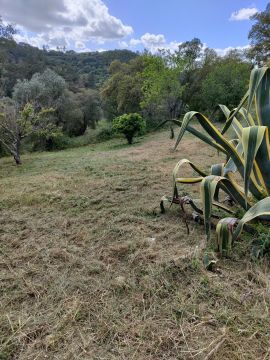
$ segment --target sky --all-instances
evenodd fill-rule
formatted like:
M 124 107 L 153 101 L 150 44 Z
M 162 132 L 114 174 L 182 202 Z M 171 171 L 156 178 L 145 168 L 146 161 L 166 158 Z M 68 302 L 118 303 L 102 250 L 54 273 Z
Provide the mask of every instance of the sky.
M 164 48 L 175 50 L 181 42 L 189 40 L 195 37 L 199 38 L 205 46 L 216 49 L 221 56 L 232 48 L 244 48 L 248 46 L 248 34 L 253 22 L 248 18 L 258 11 L 263 11 L 266 7 L 268 0 L 257 0 L 253 2 L 242 0 L 0 0 L 0 14 L 4 22 L 16 24 L 19 32 L 16 36 L 17 42 L 25 42 L 41 48 L 46 44 L 52 49 L 65 46 L 67 50 L 74 50 L 79 52 L 92 51 L 101 51 L 109 49 L 127 49 L 135 51 L 146 49 L 154 53 L 158 49 Z

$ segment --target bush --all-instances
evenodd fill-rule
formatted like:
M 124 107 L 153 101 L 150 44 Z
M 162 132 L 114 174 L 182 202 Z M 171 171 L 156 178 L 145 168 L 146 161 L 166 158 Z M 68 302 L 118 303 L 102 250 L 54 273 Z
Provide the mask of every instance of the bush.
M 113 130 L 119 133 L 123 133 L 126 138 L 129 144 L 132 144 L 134 136 L 139 133 L 140 134 L 144 132 L 146 126 L 145 121 L 138 113 L 131 113 L 129 114 L 125 114 L 115 118 L 113 121 Z
M 29 140 L 32 145 L 31 151 L 46 151 L 61 150 L 65 149 L 69 147 L 70 138 L 62 133 L 61 131 L 55 131 L 54 133 L 50 134 L 48 134 L 40 132 L 32 134 L 32 135 Z
M 96 134 L 96 138 L 97 142 L 101 142 L 103 141 L 110 140 L 113 136 L 113 130 L 111 126 L 106 126 L 108 127 L 102 127 L 99 129 L 98 130 Z

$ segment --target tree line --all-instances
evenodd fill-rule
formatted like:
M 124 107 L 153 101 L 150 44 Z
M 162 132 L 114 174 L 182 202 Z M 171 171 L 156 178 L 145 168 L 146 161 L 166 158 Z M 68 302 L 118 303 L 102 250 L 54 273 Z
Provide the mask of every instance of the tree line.
M 251 45 L 250 49 L 244 51 L 232 50 L 224 56 L 220 56 L 212 49 L 204 47 L 200 39 L 196 38 L 180 44 L 177 51 L 161 50 L 155 54 L 145 51 L 139 54 L 124 50 L 78 54 L 73 51 L 51 51 L 46 48 L 41 50 L 26 44 L 18 44 L 12 39 L 17 30 L 11 25 L 7 25 L 0 21 L 0 153 L 11 153 L 18 165 L 21 161 L 20 156 L 22 145 L 27 144 L 28 150 L 48 150 L 64 148 L 67 138 L 84 135 L 87 129 L 95 129 L 100 119 L 105 117 L 110 134 L 111 129 L 123 128 L 125 118 L 130 124 L 133 118 L 138 122 L 142 117 L 145 130 L 155 129 L 164 120 L 179 119 L 187 110 L 194 110 L 209 113 L 215 110 L 215 106 L 220 103 L 232 109 L 239 103 L 248 86 L 249 73 L 254 64 L 262 65 L 268 63 L 270 51 L 270 5 L 264 11 L 251 17 L 254 22 L 249 34 Z M 119 118 L 118 125 L 111 126 L 113 120 Z M 215 120 L 222 120 L 221 115 L 216 113 Z M 136 114 L 136 116 L 125 116 L 129 114 Z
M 243 52 L 235 50 L 230 51 L 226 56 L 220 57 L 213 49 L 205 48 L 201 41 L 195 38 L 180 45 L 178 51 L 174 52 L 163 50 L 154 55 L 147 52 L 127 63 L 122 63 L 117 60 L 113 61 L 109 69 L 110 77 L 104 84 L 101 91 L 106 117 L 110 120 L 125 113 L 140 113 L 146 120 L 148 129 L 156 127 L 161 121 L 166 120 L 176 119 L 189 109 L 206 112 L 212 111 L 217 104 L 221 103 L 231 108 L 235 107 L 239 102 L 248 85 L 249 74 L 252 64 Z

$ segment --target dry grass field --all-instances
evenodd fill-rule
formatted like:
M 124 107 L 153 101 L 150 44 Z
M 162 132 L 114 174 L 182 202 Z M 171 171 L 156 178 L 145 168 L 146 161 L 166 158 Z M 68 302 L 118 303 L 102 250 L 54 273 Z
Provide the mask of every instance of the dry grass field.
M 258 262 L 251 261 L 247 241 L 238 243 L 232 259 L 223 259 L 218 262 L 219 271 L 214 273 L 205 270 L 201 261 L 202 256 L 196 248 L 204 241 L 203 228 L 194 223 L 188 236 L 178 208 L 172 208 L 161 216 L 159 209 L 160 198 L 171 193 L 171 174 L 176 161 L 184 157 L 191 159 L 205 169 L 212 163 L 218 162 L 218 155 L 193 137 L 186 136 L 176 152 L 170 151 L 174 143 L 165 131 L 142 138 L 131 147 L 118 139 L 101 144 L 52 153 L 37 153 L 23 156 L 23 167 L 14 166 L 11 158 L 0 159 L 0 245 L 0 359 L 39 360 L 47 359 L 54 360 L 90 359 L 97 360 L 169 360 L 192 359 L 201 360 L 270 359 L 270 287 L 269 264 L 265 259 Z M 198 185 L 184 189 L 194 194 Z

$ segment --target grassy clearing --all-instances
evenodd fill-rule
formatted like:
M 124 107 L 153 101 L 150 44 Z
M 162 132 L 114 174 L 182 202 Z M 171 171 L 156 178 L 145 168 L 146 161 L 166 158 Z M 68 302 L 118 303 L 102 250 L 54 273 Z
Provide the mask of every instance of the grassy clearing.
M 171 188 L 171 172 L 177 160 L 184 156 L 206 168 L 218 159 L 217 153 L 209 151 L 209 147 L 187 136 L 175 153 L 170 152 L 172 144 L 166 131 L 140 139 L 131 148 L 119 139 L 100 144 L 53 153 L 37 153 L 23 156 L 24 166 L 17 168 L 9 158 L 1 159 L 0 190 L 1 217 L 0 290 L 0 359 L 40 360 L 45 359 L 134 359 L 138 360 L 175 359 L 268 359 L 270 355 L 269 286 L 269 267 L 265 261 L 258 263 L 251 262 L 245 245 L 240 242 L 234 259 L 220 261 L 218 274 L 205 271 L 194 249 L 204 241 L 203 229 L 192 223 L 189 237 L 176 207 L 160 216 L 158 206 L 161 195 L 168 194 Z

